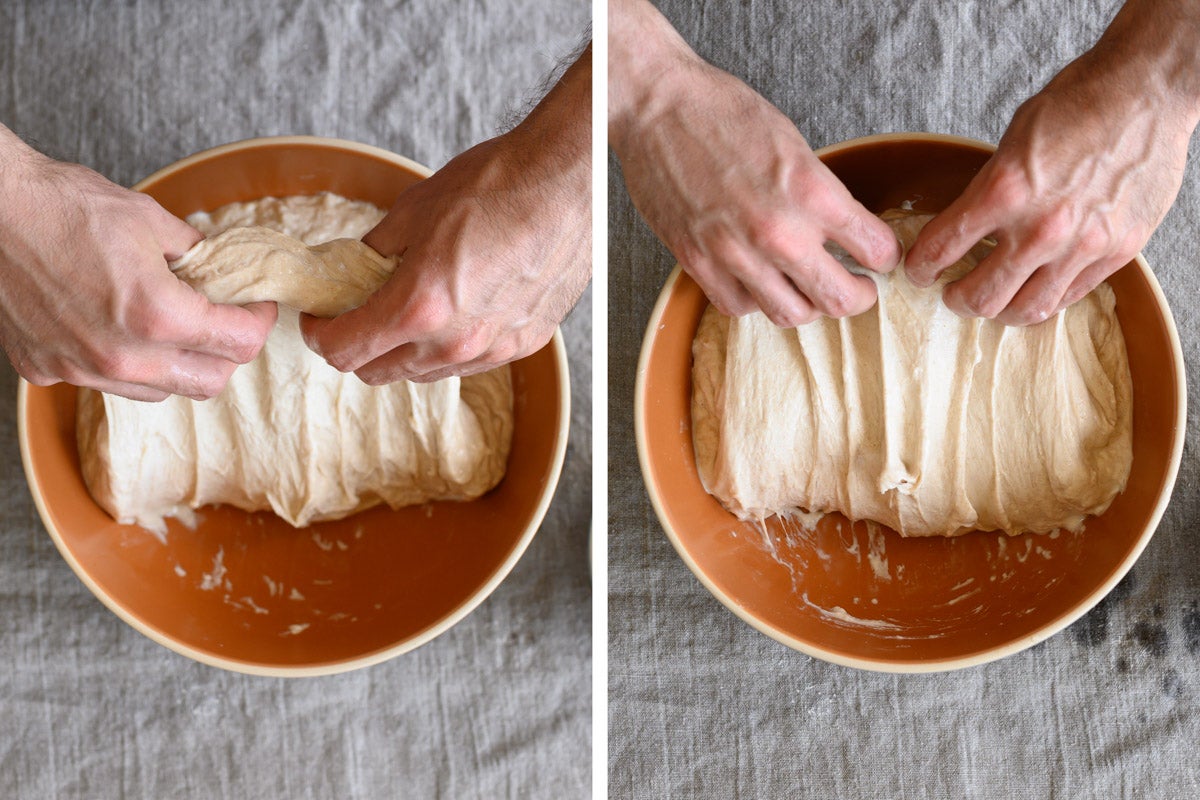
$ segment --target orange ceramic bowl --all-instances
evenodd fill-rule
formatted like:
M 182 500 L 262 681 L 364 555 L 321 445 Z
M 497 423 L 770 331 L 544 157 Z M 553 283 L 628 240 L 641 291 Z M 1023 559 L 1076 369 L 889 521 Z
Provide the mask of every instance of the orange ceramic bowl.
M 161 644 L 204 663 L 240 672 L 293 676 L 335 673 L 373 664 L 415 648 L 448 629 L 487 597 L 516 563 L 538 529 L 554 492 L 564 458 L 569 417 L 569 385 L 565 349 L 559 333 L 540 351 L 513 364 L 515 427 L 507 474 L 497 488 L 471 503 L 442 502 L 396 510 L 378 507 L 342 520 L 296 530 L 270 512 L 248 513 L 229 507 L 204 508 L 195 532 L 171 521 L 165 544 L 141 528 L 116 524 L 91 498 L 81 478 L 75 435 L 75 388 L 64 385 L 42 388 L 21 382 L 18 403 L 20 445 L 26 474 L 42 519 L 64 558 L 94 594 L 127 623 Z M 280 137 L 244 141 L 199 153 L 157 172 L 137 185 L 179 217 L 235 201 L 327 191 L 389 207 L 401 190 L 430 174 L 426 168 L 387 151 L 350 142 L 312 137 Z
M 682 559 L 716 597 L 749 624 L 790 647 L 834 663 L 879 671 L 916 672 L 953 669 L 983 663 L 1020 651 L 1064 628 L 1094 606 L 1126 574 L 1153 534 L 1168 501 L 1181 458 L 1186 410 L 1184 364 L 1173 318 L 1154 275 L 1140 256 L 1109 279 L 1117 298 L 1117 312 L 1126 338 L 1134 389 L 1133 467 L 1127 488 L 1103 515 L 1087 520 L 1084 532 L 1011 537 L 995 532 L 974 532 L 955 539 L 904 539 L 892 531 L 830 514 L 810 533 L 775 519 L 762 526 L 740 522 L 704 491 L 695 468 L 690 421 L 691 343 L 707 302 L 701 290 L 677 267 L 666 284 L 651 318 L 641 354 L 636 391 L 636 433 L 643 475 L 660 521 Z M 917 211 L 940 211 L 963 189 L 995 147 L 963 138 L 923 134 L 869 136 L 824 148 L 817 154 L 865 205 L 876 213 L 910 200 Z

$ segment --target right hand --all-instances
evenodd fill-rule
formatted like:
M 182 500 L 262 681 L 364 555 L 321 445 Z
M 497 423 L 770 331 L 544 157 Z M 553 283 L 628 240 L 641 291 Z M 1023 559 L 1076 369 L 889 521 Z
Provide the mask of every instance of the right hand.
M 614 56 L 610 61 L 610 142 L 621 163 L 628 192 L 647 223 L 722 313 L 736 317 L 761 309 L 774 324 L 791 328 L 822 316 L 851 316 L 872 307 L 877 297 L 871 279 L 849 273 L 823 247 L 828 240 L 840 245 L 863 266 L 882 273 L 896 267 L 902 250 L 889 227 L 854 199 L 844 185 L 817 158 L 797 129 L 784 115 L 741 81 L 699 59 L 647 2 L 621 2 L 610 7 Z
M 203 238 L 197 230 L 170 214 L 149 196 L 119 187 L 83 166 L 53 161 L 27 148 L 0 126 L 0 154 L 5 162 L 0 170 L 0 340 L 1 345 L 21 377 L 38 386 L 66 382 L 140 400 L 159 401 L 174 393 L 201 400 L 220 393 L 236 366 L 257 356 L 277 318 L 275 303 L 257 303 L 244 307 L 216 305 L 172 275 L 166 264 Z

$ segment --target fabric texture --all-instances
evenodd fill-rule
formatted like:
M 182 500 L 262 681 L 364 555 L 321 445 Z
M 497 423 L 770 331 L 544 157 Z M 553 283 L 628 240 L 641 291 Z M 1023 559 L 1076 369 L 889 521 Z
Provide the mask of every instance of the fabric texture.
M 391 662 L 340 676 L 287 680 L 242 676 L 194 663 L 139 635 L 101 605 L 75 577 L 43 529 L 27 487 L 18 452 L 15 374 L 5 362 L 0 375 L 0 545 L 0 796 L 7 798 L 262 798 L 578 798 L 590 794 L 591 655 L 588 544 L 590 501 L 590 300 L 588 294 L 564 324 L 572 377 L 572 425 L 563 476 L 543 526 L 517 567 L 489 599 L 444 636 Z M 417 2 L 33 2 L 0 4 L 0 120 L 50 156 L 82 162 L 124 186 L 198 150 L 249 137 L 280 134 L 324 134 L 381 146 L 435 168 L 520 115 L 553 65 L 580 43 L 590 18 L 590 3 L 508 0 L 484 4 Z
M 861 672 L 817 661 L 780 645 L 741 622 L 702 587 L 670 546 L 646 497 L 631 431 L 636 364 L 647 320 L 674 260 L 638 218 L 625 192 L 616 159 L 610 159 L 610 585 L 609 608 L 610 796 L 616 798 L 858 798 L 986 800 L 1002 797 L 1073 798 L 1190 798 L 1200 796 L 1200 569 L 1195 536 L 1200 504 L 1196 417 L 1193 408 L 1179 481 L 1160 528 L 1129 576 L 1099 606 L 1070 628 L 1024 653 L 984 666 L 946 674 L 898 676 Z M 998 141 L 1016 106 L 1098 38 L 1118 3 L 830 2 L 701 3 L 663 0 L 660 8 L 702 56 L 747 81 L 795 122 L 814 147 L 883 131 L 935 131 Z M 1163 286 L 1178 323 L 1194 397 L 1200 368 L 1200 326 L 1195 303 L 1200 223 L 1200 164 L 1193 157 L 1178 201 L 1144 252 Z

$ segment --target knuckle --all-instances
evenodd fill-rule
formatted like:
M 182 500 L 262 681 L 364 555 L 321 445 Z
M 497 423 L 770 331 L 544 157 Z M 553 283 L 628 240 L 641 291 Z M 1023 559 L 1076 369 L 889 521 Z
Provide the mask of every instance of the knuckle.
M 1042 215 L 1033 228 L 1033 237 L 1035 241 L 1043 245 L 1055 245 L 1063 242 L 1071 236 L 1074 228 L 1074 213 L 1064 205 L 1057 205 Z
M 356 367 L 360 366 L 351 354 L 347 351 L 343 350 L 325 354 L 326 362 L 336 370 L 342 373 L 354 372 Z
M 834 292 L 823 298 L 823 310 L 826 315 L 835 318 L 840 318 L 848 316 L 855 313 L 858 309 L 858 305 L 850 295 L 844 292 Z
M 1045 300 L 1038 300 L 1011 309 L 1007 319 L 1013 324 L 1020 326 L 1026 326 L 1038 324 L 1049 318 L 1057 310 L 1057 304 L 1049 308 Z
M 61 379 L 56 377 L 49 373 L 40 369 L 27 366 L 21 366 L 17 371 L 26 381 L 33 385 L 42 387 L 49 386 L 59 383 Z
M 793 307 L 785 307 L 773 306 L 763 311 L 772 323 L 781 328 L 793 328 L 811 321 L 820 316 L 819 312 L 811 309 L 804 309 Z
M 200 399 L 207 399 L 218 396 L 223 390 L 228 380 L 228 375 L 218 371 L 197 376 L 194 385 L 194 391 L 191 396 Z
M 265 344 L 266 336 L 248 332 L 247 333 L 234 336 L 229 342 L 228 353 L 230 360 L 238 364 L 246 364 L 253 360 Z
M 1076 248 L 1077 252 L 1094 257 L 1099 257 L 1119 249 L 1115 244 L 1108 232 L 1101 228 L 1090 227 L 1079 234 Z
M 703 254 L 685 263 L 696 275 L 705 276 L 710 276 L 722 273 L 738 273 L 740 267 L 745 260 L 741 245 L 731 236 L 726 233 L 714 235 L 706 242 Z
M 146 299 L 135 304 L 124 317 L 125 328 L 132 336 L 144 341 L 161 342 L 167 340 L 173 315 L 155 299 Z
M 362 382 L 370 386 L 376 387 L 384 385 L 390 382 L 388 376 L 381 372 L 372 370 L 363 370 L 356 374 Z
M 759 251 L 767 256 L 768 260 L 777 262 L 781 261 L 786 263 L 800 260 L 804 252 L 804 244 L 795 233 L 790 220 L 780 213 L 769 213 L 755 217 L 749 224 L 747 233 L 750 240 Z
M 74 385 L 82 385 L 90 382 L 93 376 L 86 370 L 73 364 L 64 364 L 55 371 L 61 381 Z
M 451 318 L 449 301 L 431 295 L 427 293 L 420 293 L 412 298 L 401 314 L 399 321 L 403 328 L 412 334 L 421 335 L 433 333 L 444 328 Z
M 493 366 L 499 366 L 512 361 L 527 354 L 523 352 L 517 341 L 510 337 L 506 337 L 502 340 L 495 342 L 486 355 L 486 361 Z
M 827 217 L 831 211 L 840 208 L 839 197 L 821 172 L 803 171 L 797 175 L 795 186 L 796 192 L 805 206 Z
M 254 360 L 261 350 L 262 344 L 251 342 L 235 342 L 230 352 L 231 360 L 238 364 L 246 364 Z
M 441 360 L 448 364 L 461 364 L 473 360 L 481 351 L 471 335 L 453 337 L 442 344 L 437 351 Z
M 992 293 L 979 290 L 963 292 L 959 299 L 961 307 L 972 316 L 990 319 L 995 318 L 1003 307 Z
M 144 211 L 158 211 L 162 210 L 160 204 L 153 198 L 144 192 L 136 191 L 130 193 L 129 197 L 131 198 L 132 203 Z
M 991 171 L 985 185 L 986 194 L 990 202 L 1005 209 L 1012 209 L 1026 206 L 1031 198 L 1031 190 L 1022 169 L 1014 166 L 1009 166 L 1007 162 L 996 162 L 995 166 Z
M 919 259 L 915 259 L 921 263 L 912 266 L 921 266 L 929 264 L 943 264 L 947 258 L 950 248 L 951 240 L 948 233 L 938 233 L 923 241 Z
M 743 317 L 760 310 L 752 298 L 731 297 L 712 294 L 709 301 L 723 314 L 730 317 L 738 318 Z
M 89 359 L 96 373 L 108 379 L 123 382 L 135 382 L 135 369 L 131 360 L 121 350 L 111 350 L 93 349 L 88 352 Z M 83 372 L 72 365 L 66 368 L 71 372 Z

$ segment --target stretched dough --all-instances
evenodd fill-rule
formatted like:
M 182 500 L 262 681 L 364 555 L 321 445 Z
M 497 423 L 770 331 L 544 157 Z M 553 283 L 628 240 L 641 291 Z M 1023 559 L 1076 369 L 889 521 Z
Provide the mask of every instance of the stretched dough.
M 1107 284 L 1042 324 L 1021 328 L 957 316 L 941 302 L 942 286 L 971 270 L 992 247 L 982 242 L 927 290 L 912 286 L 901 266 L 887 276 L 864 271 L 842 251 L 835 254 L 843 264 L 877 283 L 879 302 L 866 313 L 844 320 L 823 319 L 791 330 L 778 329 L 759 312 L 734 321 L 708 308 L 693 343 L 693 436 L 699 474 L 706 489 L 739 517 L 759 519 L 776 514 L 840 512 L 849 518 L 876 520 L 907 536 L 954 535 L 977 529 L 1017 533 L 1079 528 L 1087 515 L 1102 513 L 1125 486 L 1131 466 L 1131 380 L 1112 290 Z M 907 249 L 930 216 L 888 211 L 884 216 Z
M 310 246 L 292 236 L 261 226 L 233 228 L 202 241 L 170 266 L 176 276 L 198 289 L 215 302 L 240 305 L 258 301 L 270 300 L 321 317 L 331 317 L 360 305 L 394 273 L 398 260 L 394 257 L 384 257 L 358 239 L 342 238 Z
M 512 390 L 509 368 L 427 384 L 401 382 L 374 388 L 334 369 L 306 347 L 299 334 L 298 309 L 329 316 L 361 304 L 396 268 L 396 259 L 384 258 L 356 240 L 379 220 L 383 211 L 366 204 L 325 195 L 240 203 L 188 220 L 210 236 L 172 266 L 178 275 L 217 302 L 281 301 L 279 322 L 257 359 L 235 371 L 222 395 L 202 403 L 175 396 L 155 405 L 80 389 L 77 404 L 78 443 L 85 481 L 97 502 L 116 519 L 164 532 L 166 516 L 190 517 L 190 509 L 223 502 L 248 510 L 271 509 L 297 528 L 319 520 L 340 518 L 383 502 L 395 507 L 442 499 L 469 500 L 493 488 L 504 476 L 512 433 Z M 273 228 L 237 228 L 216 236 L 223 225 L 257 223 Z M 323 244 L 313 242 L 331 236 L 348 238 Z

